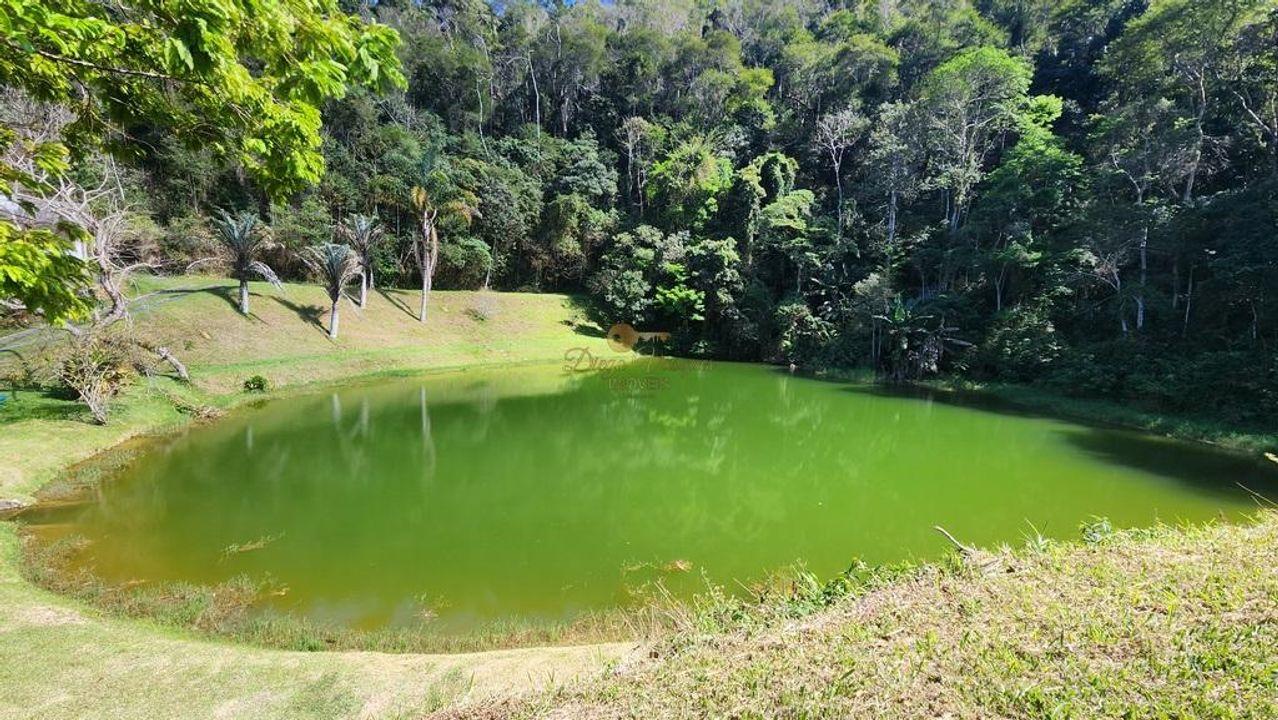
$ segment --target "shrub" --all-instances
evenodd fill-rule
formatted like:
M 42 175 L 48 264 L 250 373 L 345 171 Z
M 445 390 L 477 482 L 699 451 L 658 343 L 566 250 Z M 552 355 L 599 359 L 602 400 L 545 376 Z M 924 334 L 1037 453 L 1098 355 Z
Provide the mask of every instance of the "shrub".
M 779 307 L 777 311 L 777 324 L 781 327 L 780 352 L 784 360 L 801 365 L 821 364 L 835 335 L 835 328 L 831 323 L 812 313 L 806 305 L 801 303 L 789 303 Z
M 1040 305 L 1023 305 L 1008 309 L 997 316 L 989 328 L 986 338 L 976 352 L 976 369 L 989 376 L 1021 381 L 1029 380 L 1042 376 L 1060 356 L 1063 346 L 1045 307 Z
M 269 383 L 267 379 L 261 375 L 253 375 L 245 380 L 243 384 L 243 388 L 245 392 L 254 393 L 263 393 L 269 391 Z

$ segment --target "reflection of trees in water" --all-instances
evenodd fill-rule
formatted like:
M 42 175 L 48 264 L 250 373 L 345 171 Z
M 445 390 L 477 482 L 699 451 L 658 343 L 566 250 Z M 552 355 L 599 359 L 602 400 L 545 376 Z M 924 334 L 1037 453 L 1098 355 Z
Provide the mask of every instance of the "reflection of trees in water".
M 423 468 L 421 474 L 424 486 L 429 484 L 434 477 L 437 463 L 437 452 L 433 435 L 427 400 L 427 392 L 425 387 L 420 387 L 419 392 L 419 406 L 421 437 L 422 461 Z
M 908 524 L 931 539 L 927 513 L 989 502 L 991 518 L 1061 496 L 1022 492 L 1012 482 L 973 475 L 973 467 L 992 476 L 1017 463 L 1060 461 L 1050 432 L 1023 420 L 851 392 L 839 386 L 729 364 L 708 372 L 669 372 L 663 387 L 644 393 L 619 393 L 603 374 L 584 374 L 559 394 L 528 396 L 489 381 L 459 387 L 423 382 L 302 399 L 225 421 L 161 446 L 95 508 L 98 536 L 112 535 L 108 550 L 141 574 L 166 565 L 216 573 L 284 572 L 298 597 L 337 603 L 354 595 L 374 596 L 391 613 L 406 597 L 447 595 L 460 609 L 494 607 L 505 597 L 534 597 L 551 607 L 565 596 L 564 585 L 585 604 L 607 601 L 626 562 L 664 564 L 678 559 L 750 573 L 796 560 L 807 548 L 850 559 L 865 540 L 909 546 Z M 219 564 L 225 546 L 284 533 L 278 542 Z

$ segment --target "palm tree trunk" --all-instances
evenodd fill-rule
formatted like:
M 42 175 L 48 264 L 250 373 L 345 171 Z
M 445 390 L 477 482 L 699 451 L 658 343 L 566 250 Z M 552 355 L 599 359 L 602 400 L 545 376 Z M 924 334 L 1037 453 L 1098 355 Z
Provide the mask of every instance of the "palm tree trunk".
M 334 300 L 332 303 L 330 313 L 330 325 L 328 335 L 330 339 L 337 339 L 338 335 L 339 319 L 339 301 Z
M 361 279 L 360 295 L 358 305 L 362 310 L 366 305 L 367 295 L 369 287 L 369 279 L 368 275 L 363 275 Z
M 249 313 L 249 290 L 247 280 L 241 279 L 239 282 L 239 306 L 241 314 L 247 316 Z
M 420 303 L 419 310 L 419 322 L 424 323 L 427 317 L 427 301 L 431 286 L 430 271 L 423 266 L 422 275 L 422 282 Z

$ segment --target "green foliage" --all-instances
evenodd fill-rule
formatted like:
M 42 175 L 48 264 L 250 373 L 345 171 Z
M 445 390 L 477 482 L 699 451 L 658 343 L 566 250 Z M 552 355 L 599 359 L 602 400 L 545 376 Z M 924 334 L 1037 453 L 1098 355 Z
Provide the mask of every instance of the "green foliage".
M 1193 381 L 1221 388 L 1208 405 L 1233 417 L 1258 417 L 1278 332 L 1275 195 L 1278 184 L 1278 63 L 1272 50 L 1278 19 L 1272 0 L 916 3 L 777 3 L 736 7 L 664 2 L 531 4 L 374 4 L 356 21 L 323 4 L 252 17 L 233 0 L 203 33 L 222 44 L 192 52 L 191 29 L 151 5 L 121 16 L 76 3 L 55 9 L 82 34 L 88 17 L 104 34 L 33 39 L 33 48 L 82 53 L 102 69 L 0 49 L 0 70 L 39 70 L 17 86 L 42 99 L 66 99 L 33 89 L 48 74 L 88 82 L 68 132 L 41 139 L 14 128 L 3 138 L 52 179 L 79 167 L 88 150 L 105 146 L 142 171 L 126 190 L 158 224 L 160 259 L 176 266 L 204 257 L 205 240 L 191 226 L 211 208 L 270 210 L 273 244 L 256 259 L 293 278 L 305 272 L 295 251 L 329 238 L 335 218 L 377 217 L 381 240 L 360 256 L 364 272 L 388 285 L 419 283 L 420 220 L 412 188 L 424 188 L 438 216 L 438 282 L 450 287 L 590 292 L 600 320 L 665 324 L 680 331 L 674 350 L 750 360 L 800 358 L 806 365 L 867 362 L 883 375 L 905 380 L 936 372 L 979 373 L 983 378 L 1067 384 L 1154 407 L 1175 407 Z M 407 94 L 384 94 L 394 59 L 384 51 L 392 29 L 400 38 Z M 31 33 L 33 0 L 14 0 L 16 33 Z M 897 300 L 923 324 L 893 320 Z M 84 293 L 68 281 L 56 294 L 66 302 Z M 121 45 L 107 25 L 138 33 Z M 176 81 L 116 70 L 178 74 Z M 221 86 L 186 80 L 229 77 Z M 363 43 L 380 69 L 364 65 Z
M 1050 318 L 1049 308 L 1043 303 L 1018 305 L 997 315 L 986 332 L 986 337 L 979 347 L 973 369 L 986 375 L 1020 381 L 1041 379 L 1064 350 L 1061 340 Z
M 1114 530 L 1108 518 L 1102 517 L 1095 517 L 1090 521 L 1086 521 L 1080 524 L 1079 529 L 1082 538 L 1084 542 L 1090 545 L 1095 545 L 1103 542 L 1114 534 Z
M 21 231 L 9 223 L 0 222 L 0 298 L 12 298 L 28 311 L 41 314 L 51 322 L 57 323 L 84 315 L 89 309 L 87 289 L 89 278 L 87 266 L 70 252 L 70 244 L 53 233 L 45 231 Z
M 345 15 L 332 0 L 303 5 L 273 5 L 267 8 L 232 0 L 134 5 L 117 14 L 91 2 L 48 3 L 41 0 L 6 0 L 0 48 L 0 82 L 22 88 L 41 101 L 72 102 L 79 114 L 66 136 L 78 150 L 110 134 L 113 124 L 156 123 L 169 128 L 186 140 L 211 146 L 238 158 L 268 191 L 282 195 L 318 180 L 324 168 L 319 150 L 320 102 L 343 94 L 349 83 L 388 88 L 403 83 L 395 53 L 399 37 L 389 28 Z
M 673 228 L 703 229 L 718 213 L 721 196 L 728 188 L 732 179 L 732 167 L 728 159 L 716 153 L 710 143 L 704 138 L 698 137 L 679 145 L 663 159 L 653 164 L 647 189 L 648 201 L 658 212 L 663 221 Z
M 269 382 L 263 375 L 252 375 L 243 382 L 242 387 L 244 392 L 249 393 L 264 393 L 268 391 L 270 387 Z
M 141 125 L 162 128 L 186 142 L 238 160 L 266 192 L 281 197 L 319 180 L 325 167 L 320 150 L 320 103 L 343 94 L 350 83 L 386 88 L 404 84 L 395 52 L 400 40 L 393 29 L 343 14 L 335 1 L 265 6 L 233 0 L 144 3 L 109 9 L 97 3 L 80 1 L 4 0 L 0 28 L 0 84 L 42 102 L 64 104 L 74 115 L 59 137 L 22 139 L 39 170 L 56 180 L 67 173 L 67 147 L 79 158 Z M 0 292 L 56 321 L 84 313 L 84 274 L 61 256 L 56 240 L 43 231 L 5 219 L 0 221 L 3 254 Z M 5 160 L 0 162 L 0 195 L 9 196 L 12 182 L 38 194 L 49 189 Z M 5 148 L 19 141 L 16 133 L 5 127 L 0 142 Z M 65 233 L 77 222 L 64 218 L 59 221 Z

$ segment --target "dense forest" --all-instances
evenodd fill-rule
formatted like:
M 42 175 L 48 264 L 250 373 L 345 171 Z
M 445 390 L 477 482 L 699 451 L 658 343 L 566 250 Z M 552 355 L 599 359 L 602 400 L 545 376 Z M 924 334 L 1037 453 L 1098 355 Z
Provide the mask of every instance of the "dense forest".
M 646 0 L 564 3 L 392 0 L 342 9 L 397 31 L 405 88 L 357 88 L 323 102 L 323 178 L 300 192 L 263 186 L 233 158 L 160 125 L 135 124 L 120 144 L 136 254 L 175 272 L 211 254 L 217 213 L 252 211 L 271 229 L 265 262 L 283 277 L 303 277 L 302 247 L 330 240 L 356 215 L 377 218 L 384 233 L 370 260 L 376 284 L 414 286 L 421 280 L 413 254 L 427 192 L 440 245 L 435 287 L 568 292 L 587 298 L 598 321 L 673 332 L 673 351 L 696 356 L 792 363 L 804 368 L 869 366 L 898 381 L 949 371 L 973 378 L 1042 383 L 1067 392 L 1137 400 L 1157 409 L 1211 412 L 1248 422 L 1278 411 L 1278 8 L 1274 0 L 782 0 Z

